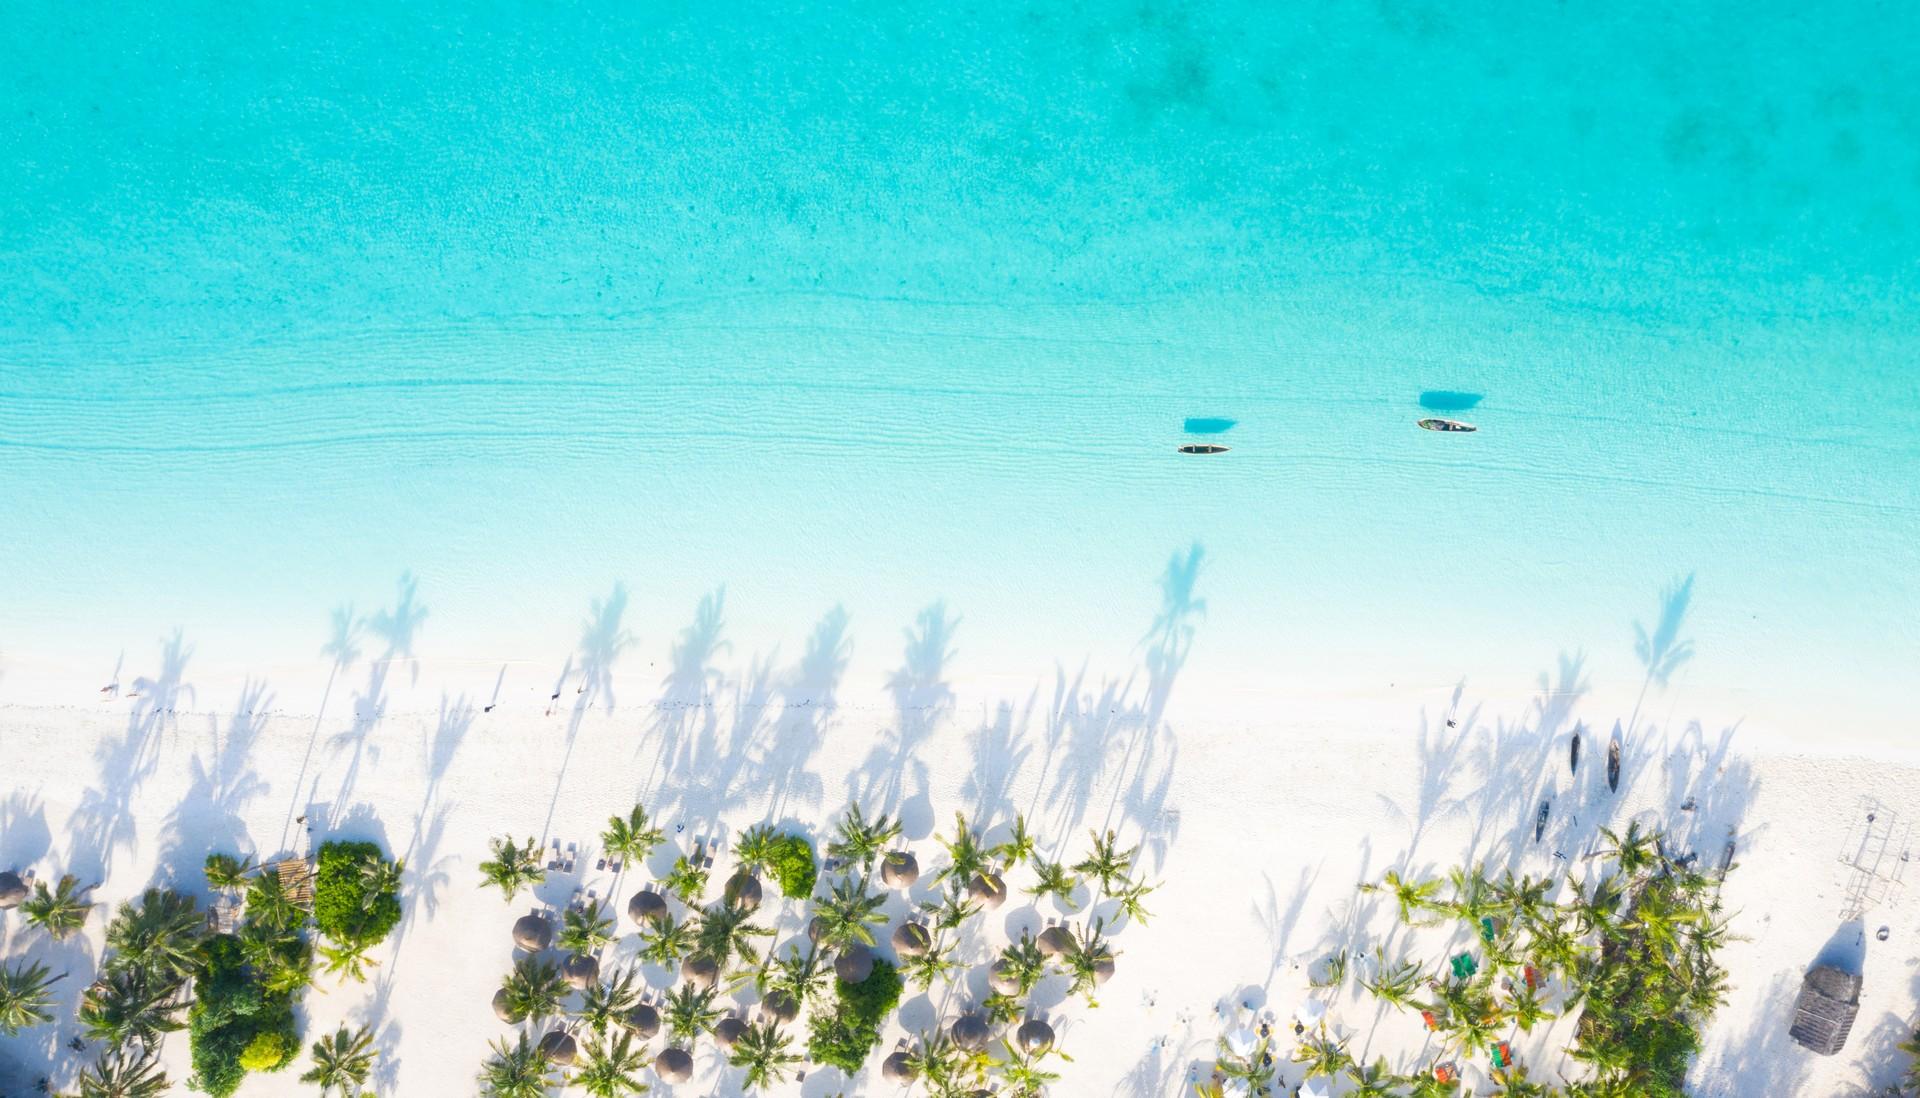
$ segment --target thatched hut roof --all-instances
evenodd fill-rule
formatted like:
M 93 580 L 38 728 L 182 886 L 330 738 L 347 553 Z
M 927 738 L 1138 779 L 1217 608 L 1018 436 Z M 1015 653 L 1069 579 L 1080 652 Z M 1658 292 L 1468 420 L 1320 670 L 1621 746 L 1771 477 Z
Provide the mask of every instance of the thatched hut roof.
M 911 886 L 918 881 L 919 871 L 916 858 L 910 851 L 890 851 L 884 856 L 881 866 L 881 877 L 884 884 L 892 888 L 903 889 Z
M 801 1005 L 792 996 L 783 991 L 777 989 L 769 991 L 761 1001 L 760 1005 L 762 1012 L 783 1023 L 793 1022 L 798 1016 Z
M 625 1026 L 643 1040 L 651 1038 L 659 1031 L 661 1021 L 658 1011 L 651 1004 L 639 1003 L 626 1012 L 623 1019 Z
M 578 1049 L 575 1039 L 563 1029 L 554 1029 L 545 1034 L 540 1040 L 538 1047 L 554 1065 L 563 1067 L 570 1066 L 576 1061 Z
M 716 1044 L 723 1049 L 731 1049 L 746 1032 L 747 1024 L 737 1016 L 729 1015 L 720 1019 L 712 1031 L 712 1036 Z
M 810 942 L 818 944 L 826 934 L 827 923 L 821 916 L 816 915 L 809 920 L 806 933 Z
M 567 983 L 576 990 L 584 990 L 598 981 L 600 970 L 599 962 L 591 955 L 580 953 L 569 954 L 563 963 L 562 973 Z
M 1007 887 L 1000 873 L 982 872 L 974 876 L 968 885 L 968 893 L 970 898 L 980 903 L 984 909 L 991 910 L 996 909 L 1004 903 L 1008 894 Z
M 857 984 L 866 980 L 873 970 L 873 956 L 870 949 L 864 945 L 856 943 L 848 946 L 839 953 L 834 962 L 836 975 L 840 981 L 850 984 Z
M 1072 950 L 1075 943 L 1071 931 L 1063 925 L 1055 925 L 1044 928 L 1038 936 L 1036 944 L 1042 954 L 1049 957 L 1061 955 Z
M 516 1014 L 511 1007 L 509 994 L 506 988 L 502 987 L 495 992 L 492 998 L 492 1008 L 498 1019 L 504 1023 L 511 1025 L 516 1024 L 524 1020 L 524 1016 Z
M 955 1020 L 950 1027 L 950 1036 L 957 1046 L 970 1051 L 984 1051 L 991 1037 L 991 1029 L 985 1017 L 979 1014 L 966 1014 Z
M 925 954 L 931 946 L 931 934 L 923 924 L 906 921 L 894 929 L 891 936 L 891 943 L 896 953 L 902 956 L 917 956 Z
M 724 897 L 726 902 L 749 911 L 756 910 L 761 903 L 763 893 L 760 881 L 749 873 L 737 873 L 728 880 L 724 889 Z
M 1013 966 L 1003 959 L 995 962 L 990 966 L 988 981 L 990 988 L 996 993 L 1009 996 L 1018 995 L 1021 990 L 1019 975 L 1013 971 Z
M 680 971 L 682 979 L 696 988 L 705 989 L 713 987 L 717 981 L 719 973 L 717 964 L 709 958 L 698 956 L 689 956 L 682 961 Z
M 28 886 L 19 875 L 11 871 L 0 871 L 0 909 L 14 909 L 25 901 L 29 894 Z
M 1111 979 L 1116 970 L 1115 958 L 1110 954 L 1103 954 L 1096 962 L 1092 970 L 1093 980 L 1096 985 L 1103 985 Z
M 551 943 L 553 935 L 552 924 L 547 917 L 537 912 L 533 912 L 521 917 L 514 923 L 512 931 L 513 941 L 518 948 L 531 952 L 538 952 L 547 949 Z
M 1055 1040 L 1055 1033 L 1051 1026 L 1041 1019 L 1035 1018 L 1027 1021 L 1020 1026 L 1017 1032 L 1017 1040 L 1021 1048 L 1028 1053 L 1037 1053 L 1051 1048 Z
M 1806 973 L 1794 1010 L 1794 1019 L 1789 1028 L 1789 1035 L 1813 1052 L 1829 1056 L 1837 1054 L 1845 1044 L 1859 1010 L 1859 994 L 1862 984 L 1862 976 L 1844 971 L 1831 965 L 1821 964 Z
M 664 898 L 657 892 L 644 889 L 635 893 L 630 899 L 627 910 L 630 919 L 637 924 L 653 922 L 657 922 L 667 917 L 668 911 Z
M 913 1081 L 918 1074 L 911 1064 L 908 1053 L 904 1051 L 896 1051 L 885 1058 L 882 1064 L 881 1072 L 884 1079 L 891 1082 L 906 1083 Z
M 692 1056 L 685 1050 L 677 1048 L 667 1048 L 661 1052 L 654 1062 L 654 1070 L 662 1080 L 672 1083 L 684 1082 L 691 1078 L 693 1066 Z

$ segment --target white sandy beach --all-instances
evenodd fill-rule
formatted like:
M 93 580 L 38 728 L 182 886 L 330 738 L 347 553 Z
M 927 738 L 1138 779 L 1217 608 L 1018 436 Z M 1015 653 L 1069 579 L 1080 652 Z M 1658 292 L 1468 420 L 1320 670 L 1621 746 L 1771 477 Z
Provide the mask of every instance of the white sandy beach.
M 1740 852 L 1724 893 L 1739 940 L 1724 951 L 1734 988 L 1692 1076 L 1694 1093 L 1715 1096 L 1859 1095 L 1894 1078 L 1920 990 L 1920 917 L 1900 886 L 1876 887 L 1867 909 L 1866 977 L 1860 1021 L 1842 1056 L 1815 1058 L 1786 1038 L 1787 1015 L 1802 972 L 1835 936 L 1858 876 L 1840 857 L 1858 844 L 1869 801 L 1900 836 L 1920 795 L 1920 769 L 1907 760 L 1848 755 L 1848 730 L 1835 728 L 1818 756 L 1747 745 L 1736 713 L 1692 713 L 1684 684 L 1649 690 L 1615 797 L 1596 764 L 1605 731 L 1632 711 L 1640 680 L 1595 681 L 1562 667 L 1547 693 L 1477 693 L 1473 683 L 1296 707 L 1275 695 L 1237 722 L 1189 717 L 1191 679 L 1205 680 L 1206 634 L 1163 612 L 1153 640 L 1077 672 L 1042 669 L 1026 684 L 968 680 L 961 650 L 993 639 L 964 632 L 868 638 L 862 663 L 831 615 L 794 657 L 749 659 L 691 628 L 671 647 L 584 644 L 553 715 L 543 713 L 553 680 L 523 669 L 497 675 L 380 657 L 380 643 L 311 683 L 195 681 L 193 658 L 129 660 L 120 689 L 140 697 L 7 706 L 0 714 L 6 781 L 0 864 L 102 880 L 97 898 L 115 903 L 158 881 L 204 893 L 199 864 L 214 849 L 270 856 L 338 835 L 378 839 L 409 864 L 405 919 L 368 985 L 322 983 L 306 1000 L 308 1039 L 347 1019 L 372 1023 L 383 1051 L 380 1094 L 467 1094 L 490 1039 L 502 1034 L 487 1001 L 511 960 L 508 925 L 525 909 L 477 886 L 488 837 L 505 833 L 584 844 L 579 873 L 549 877 L 538 899 L 559 906 L 580 886 L 623 902 L 640 880 L 595 871 L 591 849 L 606 818 L 640 800 L 662 817 L 679 848 L 771 819 L 823 837 L 847 802 L 898 813 L 925 865 L 956 810 L 997 829 L 1021 811 L 1049 845 L 1077 858 L 1089 827 L 1112 827 L 1144 848 L 1156 891 L 1150 925 L 1117 925 L 1118 973 L 1090 1009 L 1052 980 L 1036 993 L 1062 1034 L 1061 1095 L 1177 1095 L 1211 1063 L 1225 1008 L 1247 1003 L 1284 1021 L 1310 994 L 1307 967 L 1339 946 L 1362 954 L 1391 933 L 1391 909 L 1353 888 L 1392 866 L 1440 872 L 1470 858 L 1541 874 L 1579 861 L 1602 824 L 1659 823 L 1713 863 L 1731 834 Z M 15 916 L 5 919 L 4 957 L 40 957 L 67 971 L 60 1023 L 0 1043 L 25 1076 L 71 1076 L 72 1002 L 98 957 L 104 920 L 96 914 L 85 940 L 57 948 Z M 1057 911 L 1025 905 L 1017 891 L 961 949 L 974 964 L 957 992 L 905 998 L 898 1022 L 920 1029 L 985 989 L 985 963 L 1011 935 Z M 1421 1026 L 1349 993 L 1331 1001 L 1330 1021 L 1361 1057 L 1408 1062 L 1423 1046 Z M 872 1067 L 906 1030 L 895 1025 L 859 1080 L 819 1068 L 774 1094 L 892 1094 Z M 1514 1042 L 1539 1079 L 1570 1070 L 1565 1023 Z M 685 1094 L 740 1094 L 738 1076 L 707 1046 Z M 304 1094 L 291 1073 L 249 1077 L 242 1095 Z M 1588 762 L 1569 776 L 1566 738 L 1577 722 L 1588 728 Z M 802 925 L 794 903 L 770 904 L 785 939 Z M 1544 842 L 1532 842 L 1533 809 L 1545 797 L 1554 807 Z M 168 1043 L 173 1078 L 188 1075 L 185 1034 Z M 312 688 L 326 708 L 281 702 Z M 636 948 L 625 917 L 616 954 Z

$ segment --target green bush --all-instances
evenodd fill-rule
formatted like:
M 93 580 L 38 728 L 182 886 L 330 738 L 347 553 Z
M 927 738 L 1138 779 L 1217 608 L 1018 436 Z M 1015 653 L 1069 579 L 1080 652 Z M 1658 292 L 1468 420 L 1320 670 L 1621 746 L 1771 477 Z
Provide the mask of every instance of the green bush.
M 804 899 L 811 896 L 817 877 L 817 866 L 812 846 L 805 837 L 791 833 L 784 833 L 772 839 L 769 871 L 779 885 L 783 896 L 792 899 Z
M 880 1026 L 899 1003 L 903 983 L 891 963 L 876 958 L 871 974 L 857 985 L 836 980 L 836 1008 L 832 1011 L 816 1011 L 811 1015 L 808 1053 L 814 1061 L 835 1066 L 852 1075 L 861 1069 L 872 1050 L 880 1043 Z
M 196 999 L 189 1013 L 189 1035 L 193 1073 L 188 1085 L 217 1098 L 231 1096 L 255 1063 L 265 1065 L 262 1070 L 282 1068 L 293 1058 L 298 1038 L 291 996 L 267 992 L 255 979 L 245 959 L 246 950 L 241 941 L 232 935 L 218 935 L 208 939 L 201 948 L 202 966 L 196 978 Z M 305 947 L 296 936 L 284 949 Z M 270 1043 L 275 1050 L 271 1058 L 265 1053 Z
M 240 1057 L 240 1065 L 248 1071 L 275 1071 L 285 1066 L 292 1060 L 292 1048 L 284 1035 L 276 1032 L 262 1032 L 255 1035 L 245 1048 Z
M 314 897 L 314 920 L 319 929 L 336 943 L 371 946 L 382 940 L 400 920 L 401 912 L 396 890 L 388 888 L 369 900 L 363 866 L 385 861 L 380 848 L 371 842 L 327 842 L 321 849 L 316 870 Z

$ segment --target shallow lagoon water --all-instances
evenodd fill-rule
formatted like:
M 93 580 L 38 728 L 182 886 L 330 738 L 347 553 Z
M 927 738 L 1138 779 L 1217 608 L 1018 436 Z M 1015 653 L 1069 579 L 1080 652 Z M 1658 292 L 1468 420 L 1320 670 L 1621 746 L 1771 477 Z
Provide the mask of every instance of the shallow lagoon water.
M 956 676 L 1017 696 L 1058 666 L 1125 657 L 1150 623 L 1167 561 L 1199 545 L 1207 611 L 1181 691 L 1191 719 L 1278 720 L 1294 696 L 1444 688 L 1466 675 L 1528 685 L 1563 652 L 1588 651 L 1597 679 L 1637 686 L 1631 639 L 1671 583 L 1695 575 L 1686 679 L 1718 717 L 1793 737 L 1817 722 L 1893 739 L 1915 728 L 1903 687 L 1920 647 L 1920 337 L 1913 256 L 1920 254 L 1920 68 L 1906 49 L 1920 16 L 1903 7 L 1808 13 L 1786 4 L 1541 9 L 1215 3 L 1039 5 L 904 14 L 866 5 L 463 7 L 346 5 L 300 14 L 203 5 L 100 19 L 36 4 L 0 46 L 0 503 L 0 697 L 60 701 L 182 630 L 203 684 L 255 673 L 314 685 L 333 608 L 384 606 L 407 571 L 431 611 L 418 648 L 438 676 L 545 689 L 592 602 L 623 581 L 639 652 L 658 660 L 704 596 L 721 590 L 736 655 L 793 648 L 837 604 L 853 621 L 855 681 L 878 695 L 905 626 L 934 603 L 956 618 Z M 1466 438 L 1417 431 L 1423 391 L 1486 394 Z M 1172 451 L 1194 415 L 1232 417 L 1231 453 L 1189 460 Z

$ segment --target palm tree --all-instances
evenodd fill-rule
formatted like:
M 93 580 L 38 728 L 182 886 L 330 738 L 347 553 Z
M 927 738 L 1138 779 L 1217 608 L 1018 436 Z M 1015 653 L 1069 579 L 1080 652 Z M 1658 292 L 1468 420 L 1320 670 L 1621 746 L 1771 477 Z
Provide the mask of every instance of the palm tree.
M 138 905 L 123 902 L 107 929 L 106 944 L 109 954 L 102 971 L 121 971 L 137 969 L 169 984 L 167 992 L 185 980 L 198 965 L 197 948 L 204 934 L 204 924 L 193 897 L 158 888 L 145 890 Z
M 748 921 L 753 911 L 737 903 L 721 902 L 712 905 L 698 918 L 695 954 L 711 960 L 724 971 L 735 958 L 750 966 L 759 959 L 754 944 L 755 938 L 771 936 L 774 932 L 771 928 L 752 924 Z
M 1514 1022 L 1523 1033 L 1530 1033 L 1537 1024 L 1555 1018 L 1554 1013 L 1547 1008 L 1538 990 L 1532 987 L 1522 985 L 1509 1002 L 1506 1011 L 1507 1017 Z
M 944 934 L 936 933 L 925 951 L 918 955 L 901 957 L 897 963 L 897 968 L 903 979 L 908 980 L 923 991 L 929 990 L 937 982 L 943 981 L 962 967 L 952 956 L 952 946 L 944 941 Z
M 148 1049 L 135 1054 L 117 1048 L 104 1053 L 94 1064 L 83 1069 L 76 1080 L 76 1098 L 159 1098 L 170 1090 L 170 1081 L 161 1069 L 155 1054 Z
M 262 872 L 254 875 L 247 882 L 246 913 L 250 925 L 278 933 L 290 932 L 305 921 L 305 913 L 293 899 L 285 882 L 274 872 Z
M 513 970 L 503 982 L 502 989 L 505 993 L 504 1003 L 507 1013 L 517 1018 L 545 1018 L 557 1015 L 567 987 L 556 965 L 533 957 L 524 957 L 515 962 Z
M 671 965 L 692 951 L 697 943 L 695 921 L 676 921 L 670 913 L 642 927 L 641 934 L 643 945 L 639 955 L 645 961 L 661 965 Z
M 557 937 L 558 946 L 567 951 L 580 954 L 590 954 L 615 940 L 613 919 L 603 916 L 605 905 L 597 901 L 591 906 L 570 907 L 563 915 L 563 926 Z
M 1006 840 L 991 847 L 989 853 L 998 862 L 1009 867 L 1016 866 L 1035 857 L 1036 851 L 1035 840 L 1027 829 L 1023 815 L 1017 812 Z
M 790 1039 L 783 1035 L 774 1023 L 768 1021 L 749 1026 L 735 1043 L 729 1058 L 731 1065 L 745 1070 L 745 1084 L 754 1088 L 776 1085 L 785 1079 L 792 1065 L 801 1061 L 802 1057 L 789 1051 Z
M 617 977 L 592 983 L 583 991 L 581 1005 L 577 1014 L 592 1032 L 603 1035 L 610 1027 L 617 1025 L 638 1002 L 638 992 L 635 986 L 638 973 L 630 968 L 619 973 Z
M 1047 1086 L 1059 1079 L 1059 1074 L 1046 1069 L 1041 1065 L 1048 1054 L 1060 1055 L 1062 1059 L 1072 1060 L 1064 1054 L 1051 1049 L 1029 1053 L 1011 1044 L 1005 1044 L 1006 1057 L 999 1064 L 1000 1075 L 1007 1088 L 1003 1093 L 1010 1098 L 1040 1098 L 1045 1092 Z
M 560 1085 L 560 1080 L 550 1075 L 552 1066 L 546 1054 L 531 1042 L 523 1032 L 515 1045 L 508 1045 L 503 1037 L 492 1043 L 493 1054 L 484 1065 L 479 1077 L 483 1095 L 489 1098 L 544 1098 L 549 1087 Z
M 1305 1065 L 1305 1077 L 1326 1076 L 1330 1078 L 1338 1074 L 1354 1062 L 1346 1051 L 1344 1041 L 1324 1034 L 1315 1034 L 1307 1037 L 1295 1048 L 1292 1057 L 1295 1062 Z
M 1433 1069 L 1424 1068 L 1409 1076 L 1404 1076 L 1396 1080 L 1397 1084 L 1408 1087 L 1407 1098 L 1456 1098 L 1462 1085 L 1456 1080 L 1451 1079 L 1443 1080 L 1437 1077 Z
M 148 1049 L 154 1048 L 163 1034 L 181 1029 L 185 1025 L 178 1016 L 185 1004 L 175 998 L 179 985 L 161 982 L 143 969 L 122 969 L 106 973 L 83 993 L 78 1018 L 89 1039 L 105 1041 L 116 1050 L 135 1042 Z
M 1658 851 L 1656 835 L 1641 832 L 1639 821 L 1631 821 L 1625 836 L 1619 835 L 1604 826 L 1598 830 L 1609 845 L 1593 852 L 1592 857 L 1615 859 L 1621 875 L 1631 880 L 1663 863 L 1664 859 Z
M 377 967 L 377 962 L 366 956 L 367 943 L 355 940 L 340 944 L 322 943 L 316 949 L 325 960 L 324 971 L 358 983 L 366 982 L 368 968 Z
M 1449 878 L 1452 888 L 1452 896 L 1445 906 L 1447 911 L 1463 921 L 1475 923 L 1498 913 L 1499 909 L 1490 884 L 1486 879 L 1483 865 L 1476 864 L 1469 867 L 1457 867 L 1450 871 Z
M 1111 894 L 1116 883 L 1128 880 L 1139 847 L 1118 850 L 1116 832 L 1109 830 L 1103 835 L 1097 832 L 1090 832 L 1093 842 L 1093 849 L 1087 858 L 1072 867 L 1076 872 L 1098 881 L 1103 894 Z
M 649 823 L 648 815 L 643 805 L 635 804 L 626 818 L 610 817 L 608 827 L 601 834 L 602 847 L 610 857 L 616 857 L 625 862 L 643 862 L 664 839 L 663 830 Z
M 931 916 L 935 932 L 956 930 L 980 910 L 979 904 L 967 896 L 963 889 L 963 882 L 953 881 L 938 901 L 922 902 L 921 910 Z
M 311 1047 L 310 1053 L 314 1067 L 299 1078 L 301 1082 L 319 1085 L 322 1098 L 337 1089 L 342 1098 L 349 1098 L 363 1087 L 371 1073 L 376 1055 L 370 1030 L 366 1025 L 354 1032 L 342 1025 L 332 1036 L 316 1041 Z
M 645 1093 L 649 1089 L 638 1077 L 648 1063 L 645 1046 L 633 1048 L 633 1034 L 623 1031 L 609 1041 L 604 1034 L 587 1042 L 585 1049 L 585 1062 L 576 1072 L 571 1081 L 596 1098 L 624 1098 Z
M 1435 912 L 1443 909 L 1443 905 L 1434 900 L 1442 884 L 1438 879 L 1405 877 L 1390 868 L 1379 884 L 1361 884 L 1361 892 L 1388 892 L 1393 896 L 1400 922 L 1410 926 L 1426 925 L 1418 918 L 1420 913 Z
M 822 924 L 821 943 L 829 947 L 840 947 L 855 943 L 871 946 L 876 943 L 872 927 L 886 923 L 886 917 L 882 909 L 886 900 L 883 895 L 866 893 L 863 883 L 842 879 L 834 885 L 827 896 L 819 899 L 816 914 Z
M 1256 1094 L 1271 1081 L 1273 1073 L 1269 1051 L 1269 1040 L 1265 1037 L 1259 1038 L 1253 1048 L 1244 1056 L 1235 1053 L 1222 1036 L 1214 1065 L 1220 1078 L 1245 1083 L 1248 1094 Z
M 1522 1065 L 1517 1064 L 1509 1068 L 1493 1072 L 1493 1077 L 1502 1089 L 1496 1093 L 1505 1098 L 1544 1098 L 1552 1092 L 1545 1086 L 1529 1079 L 1527 1069 Z
M 506 900 L 510 903 L 520 890 L 543 881 L 546 874 L 538 859 L 536 840 L 530 837 L 524 846 L 516 845 L 510 836 L 492 840 L 490 845 L 494 858 L 482 862 L 479 867 L 483 877 L 483 887 L 490 885 L 501 890 Z
M 400 890 L 405 864 L 403 859 L 389 860 L 376 856 L 362 862 L 359 867 L 363 909 L 370 912 L 386 896 L 397 896 Z
M 1397 1092 L 1394 1088 L 1397 1081 L 1389 1069 L 1386 1059 L 1383 1055 L 1369 1065 L 1349 1064 L 1345 1069 L 1347 1076 L 1356 1086 L 1347 1092 L 1348 1098 L 1394 1098 Z
M 246 889 L 248 874 L 254 869 L 249 862 L 217 851 L 208 855 L 203 864 L 204 874 L 209 887 L 224 893 L 236 894 Z
M 708 881 L 707 869 L 694 865 L 685 855 L 679 857 L 662 882 L 665 887 L 689 907 L 697 905 Z
M 667 996 L 662 1013 L 662 1020 L 677 1043 L 690 1047 L 693 1041 L 710 1030 L 723 1012 L 712 1005 L 717 992 L 712 988 L 697 988 L 690 984 L 683 984 Z
M 869 875 L 874 858 L 901 833 L 901 825 L 883 813 L 868 821 L 857 804 L 851 806 L 837 826 L 837 838 L 828 843 L 827 852 L 829 856 L 849 864 L 859 864 L 863 876 Z
M 43 963 L 20 961 L 0 968 L 0 1035 L 14 1037 L 23 1029 L 46 1023 L 52 1019 L 50 987 L 67 974 L 53 975 Z
M 1061 863 L 1036 857 L 1030 861 L 1036 876 L 1036 884 L 1028 891 L 1037 903 L 1050 894 L 1058 896 L 1061 902 L 1070 910 L 1077 908 L 1072 896 L 1080 881 Z
M 1019 986 L 1019 995 L 1023 997 L 1031 993 L 1034 986 L 1047 974 L 1046 956 L 1041 952 L 1030 932 L 1023 932 L 1020 941 L 1010 944 L 1002 950 L 996 967 L 1014 979 Z
M 734 841 L 733 850 L 735 861 L 740 871 L 751 874 L 760 872 L 770 865 L 777 852 L 779 832 L 769 824 L 763 823 L 750 827 Z
M 1910 1037 L 1897 1046 L 1898 1050 L 1916 1059 L 1908 1065 L 1904 1083 L 1906 1089 L 1920 1094 L 1920 1029 L 1916 1029 Z
M 817 955 L 812 951 L 803 956 L 796 950 L 772 962 L 770 973 L 766 979 L 767 988 L 787 995 L 796 1003 L 804 1004 L 811 1001 L 825 989 L 827 975 L 826 970 L 813 963 Z
M 1120 905 L 1121 911 L 1133 922 L 1145 926 L 1148 921 L 1149 913 L 1142 902 L 1144 897 L 1155 890 L 1155 886 L 1148 885 L 1143 881 L 1128 881 L 1112 896 Z
M 1085 932 L 1070 932 L 1073 942 L 1070 948 L 1060 955 L 1059 960 L 1072 979 L 1068 994 L 1081 994 L 1090 1006 L 1098 1006 L 1092 990 L 1099 984 L 1102 966 L 1114 960 L 1114 951 L 1105 942 L 1103 936 L 1104 921 L 1096 918 Z
M 71 875 L 63 875 L 54 890 L 49 890 L 44 881 L 37 881 L 34 886 L 34 895 L 20 906 L 22 913 L 29 922 L 42 928 L 57 941 L 63 941 L 81 928 L 95 904 L 83 898 L 94 886 L 78 887 L 78 879 Z
M 1375 977 L 1371 981 L 1363 977 L 1358 982 L 1378 999 L 1398 1009 L 1405 1010 L 1411 1008 L 1414 1002 L 1414 993 L 1420 982 L 1420 966 L 1414 961 L 1403 961 L 1396 964 L 1388 964 L 1383 948 L 1376 947 Z

